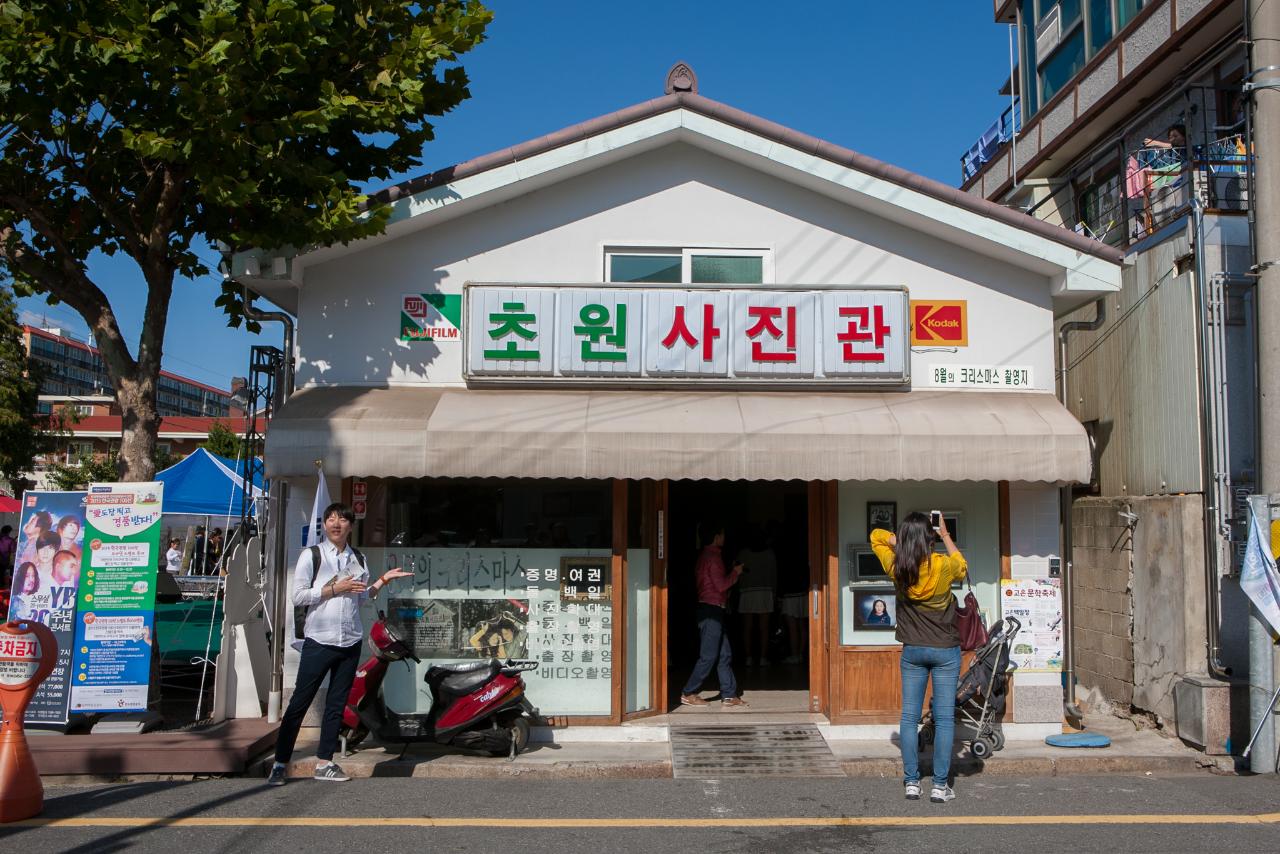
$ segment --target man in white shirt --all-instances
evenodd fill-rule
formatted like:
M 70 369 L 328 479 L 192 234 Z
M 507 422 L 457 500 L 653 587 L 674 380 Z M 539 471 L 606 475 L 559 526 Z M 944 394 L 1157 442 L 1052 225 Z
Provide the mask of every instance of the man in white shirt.
M 169 541 L 169 547 L 165 555 L 167 571 L 171 574 L 176 575 L 180 574 L 181 566 L 182 552 L 179 547 L 180 543 L 179 539 L 174 538 Z
M 370 596 L 375 597 L 388 581 L 413 576 L 400 568 L 390 569 L 371 585 L 363 557 L 348 545 L 354 519 L 354 511 L 339 502 L 326 507 L 323 516 L 326 542 L 303 550 L 296 564 L 292 599 L 295 606 L 307 608 L 302 649 L 294 692 L 283 717 L 277 740 L 275 761 L 268 780 L 268 785 L 284 785 L 287 765 L 291 757 L 301 724 L 325 676 L 329 677 L 314 779 L 341 783 L 350 779 L 332 759 L 337 746 L 343 711 L 356 672 L 363 633 L 359 605 Z M 317 568 L 311 551 L 318 548 L 320 560 Z

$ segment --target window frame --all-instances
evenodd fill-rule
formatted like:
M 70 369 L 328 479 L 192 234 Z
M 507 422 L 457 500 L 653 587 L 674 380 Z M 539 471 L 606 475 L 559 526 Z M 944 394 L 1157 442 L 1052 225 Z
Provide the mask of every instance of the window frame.
M 681 257 L 680 283 L 637 283 L 652 287 L 685 287 L 697 284 L 710 287 L 720 283 L 692 283 L 692 260 L 695 256 L 757 257 L 762 261 L 760 286 L 775 285 L 773 257 L 773 249 L 769 247 L 722 246 L 703 244 L 687 246 L 674 246 L 669 243 L 658 243 L 648 244 L 631 241 L 606 242 L 600 246 L 603 260 L 602 283 L 629 284 L 611 279 L 611 261 L 614 256 L 646 256 Z M 751 283 L 722 283 L 727 284 L 755 284 Z

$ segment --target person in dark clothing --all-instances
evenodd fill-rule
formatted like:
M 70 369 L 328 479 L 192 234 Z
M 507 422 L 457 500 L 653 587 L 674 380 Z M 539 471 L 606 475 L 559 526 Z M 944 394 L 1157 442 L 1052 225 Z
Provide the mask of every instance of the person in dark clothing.
M 743 569 L 741 562 L 735 563 L 732 570 L 726 571 L 723 559 L 724 531 L 723 526 L 704 523 L 701 532 L 701 539 L 705 544 L 697 560 L 695 573 L 698 602 L 696 614 L 700 638 L 699 658 L 682 692 L 681 705 L 704 706 L 709 702 L 698 695 L 701 687 L 713 666 L 717 667 L 720 684 L 720 704 L 725 707 L 739 707 L 748 705 L 737 695 L 737 687 L 732 668 L 732 650 L 724 625 L 728 593 L 741 576 Z

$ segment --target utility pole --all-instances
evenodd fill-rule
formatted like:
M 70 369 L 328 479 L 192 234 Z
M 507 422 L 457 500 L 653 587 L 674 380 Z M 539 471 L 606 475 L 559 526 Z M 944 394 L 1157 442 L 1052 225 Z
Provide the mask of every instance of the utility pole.
M 1252 111 L 1254 195 L 1250 201 L 1255 217 L 1255 272 L 1257 276 L 1257 320 L 1260 448 L 1259 493 L 1266 495 L 1280 494 L 1280 340 L 1273 332 L 1280 328 L 1280 3 L 1273 0 L 1246 0 L 1246 32 L 1252 61 L 1246 86 Z M 1252 725 L 1269 718 L 1251 758 L 1251 770 L 1261 773 L 1276 772 L 1276 736 L 1275 715 L 1267 706 L 1277 680 L 1280 657 L 1264 623 L 1251 611 L 1249 630 L 1250 668 L 1250 717 Z

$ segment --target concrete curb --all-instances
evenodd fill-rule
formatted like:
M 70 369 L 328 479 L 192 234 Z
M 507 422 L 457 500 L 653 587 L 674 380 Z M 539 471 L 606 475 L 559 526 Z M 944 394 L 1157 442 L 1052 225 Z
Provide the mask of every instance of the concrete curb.
M 531 779 L 536 780 L 559 779 L 669 779 L 672 775 L 670 762 L 665 760 L 608 762 L 604 761 L 577 761 L 533 764 L 490 759 L 467 761 L 468 757 L 449 757 L 447 761 L 390 760 L 372 764 L 348 763 L 342 767 L 353 780 L 375 777 L 439 779 Z M 314 775 L 315 759 L 290 762 L 287 774 L 290 779 L 309 779 Z
M 1141 774 L 1164 775 L 1205 773 L 1211 770 L 1189 757 L 1155 756 L 1070 756 L 1047 757 L 995 758 L 983 761 L 965 757 L 954 759 L 952 766 L 955 776 L 1030 777 L 1100 775 L 1126 775 Z M 841 761 L 841 766 L 848 777 L 878 777 L 894 778 L 902 776 L 900 761 L 888 759 L 853 759 Z

